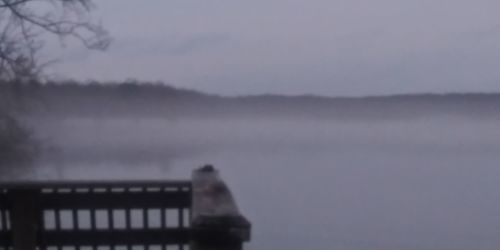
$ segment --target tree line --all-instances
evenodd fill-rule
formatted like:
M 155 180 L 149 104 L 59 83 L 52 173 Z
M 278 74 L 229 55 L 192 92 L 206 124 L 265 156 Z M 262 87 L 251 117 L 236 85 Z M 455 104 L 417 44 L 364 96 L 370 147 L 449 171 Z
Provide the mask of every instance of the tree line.
M 93 81 L 84 83 L 75 81 L 55 82 L 43 82 L 31 81 L 20 83 L 0 84 L 0 90 L 11 93 L 18 100 L 23 100 L 23 108 L 27 110 L 26 115 L 41 118 L 57 118 L 80 117 L 105 118 L 123 117 L 188 118 L 267 118 L 349 120 L 417 119 L 433 116 L 456 116 L 495 119 L 500 118 L 500 94 L 493 93 L 489 94 L 472 93 L 466 94 L 422 94 L 364 97 L 331 97 L 306 95 L 298 96 L 270 95 L 261 95 L 230 97 L 204 93 L 199 91 L 174 87 L 160 82 L 144 82 L 128 80 L 123 82 L 101 82 Z

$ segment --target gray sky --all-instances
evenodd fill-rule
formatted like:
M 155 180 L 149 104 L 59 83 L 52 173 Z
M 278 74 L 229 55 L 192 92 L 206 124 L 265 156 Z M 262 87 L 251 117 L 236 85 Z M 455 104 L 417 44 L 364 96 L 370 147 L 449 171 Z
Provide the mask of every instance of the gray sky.
M 151 0 L 138 2 L 137 0 L 95 0 L 98 9 L 95 13 L 97 20 L 101 20 L 114 37 L 114 42 L 107 52 L 89 52 L 70 43 L 54 55 L 63 61 L 51 69 L 52 75 L 79 79 L 118 80 L 133 78 L 144 80 L 160 80 L 173 85 L 227 95 L 269 93 L 298 94 L 318 94 L 334 96 L 369 95 L 426 92 L 483 92 L 500 91 L 500 0 L 332 0 L 259 0 L 245 1 L 223 0 Z

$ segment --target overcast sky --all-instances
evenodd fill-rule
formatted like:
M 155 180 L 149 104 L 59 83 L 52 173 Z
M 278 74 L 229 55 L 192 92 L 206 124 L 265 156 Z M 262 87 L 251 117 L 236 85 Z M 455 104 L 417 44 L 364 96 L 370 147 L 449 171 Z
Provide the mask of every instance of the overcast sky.
M 223 0 L 146 0 L 94 0 L 97 6 L 96 19 L 102 21 L 115 40 L 107 52 L 89 52 L 79 47 L 69 45 L 54 54 L 62 60 L 50 70 L 53 75 L 78 79 L 117 80 L 132 78 L 143 80 L 159 80 L 177 86 L 228 95 L 271 93 L 296 94 L 317 94 L 335 96 L 349 96 L 431 92 L 483 92 L 500 91 L 500 1 L 496 0 L 259 0 L 245 1 Z

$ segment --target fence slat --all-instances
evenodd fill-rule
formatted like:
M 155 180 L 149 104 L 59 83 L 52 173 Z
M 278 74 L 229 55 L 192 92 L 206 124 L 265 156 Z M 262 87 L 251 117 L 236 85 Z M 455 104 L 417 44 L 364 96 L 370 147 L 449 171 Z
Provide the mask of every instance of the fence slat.
M 37 218 L 39 211 L 37 205 L 39 191 L 33 190 L 11 190 L 9 193 L 9 201 L 12 206 L 11 214 L 12 232 L 12 244 L 15 250 L 35 250 L 37 245 L 38 228 L 39 218 Z

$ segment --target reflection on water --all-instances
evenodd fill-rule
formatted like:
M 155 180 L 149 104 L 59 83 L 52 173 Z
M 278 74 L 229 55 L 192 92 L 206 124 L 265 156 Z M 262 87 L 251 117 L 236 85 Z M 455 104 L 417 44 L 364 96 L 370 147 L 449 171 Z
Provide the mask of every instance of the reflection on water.
M 244 121 L 189 121 L 143 120 L 136 121 L 118 120 L 101 121 L 69 120 L 63 123 L 41 125 L 39 133 L 54 144 L 52 156 L 47 158 L 36 174 L 37 178 L 162 179 L 189 178 L 191 169 L 210 162 L 220 169 L 223 177 L 231 187 L 242 210 L 253 223 L 253 239 L 246 249 L 272 250 L 279 249 L 440 249 L 500 249 L 500 201 L 497 194 L 500 171 L 498 164 L 500 148 L 500 135 L 497 122 L 475 122 L 456 119 L 399 122 L 342 122 Z

